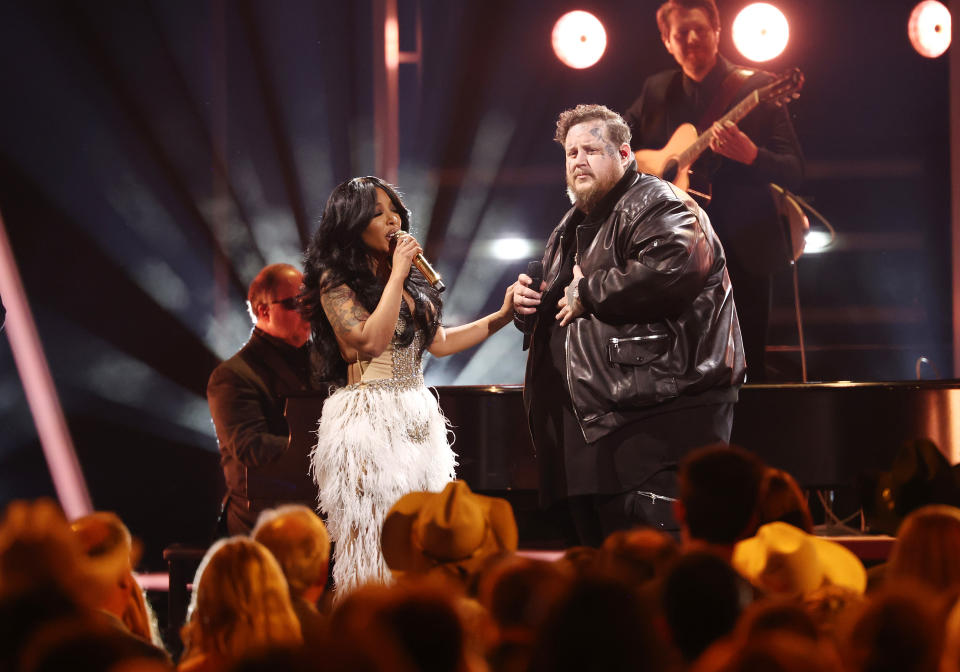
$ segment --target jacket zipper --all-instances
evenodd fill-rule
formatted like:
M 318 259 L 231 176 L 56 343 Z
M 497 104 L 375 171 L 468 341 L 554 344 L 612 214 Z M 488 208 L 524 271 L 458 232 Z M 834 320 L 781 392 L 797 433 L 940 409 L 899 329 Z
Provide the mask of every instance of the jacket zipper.
M 668 334 L 651 334 L 651 335 L 623 338 L 613 337 L 609 338 L 610 344 L 617 345 L 622 342 L 624 343 L 629 342 L 655 340 L 659 340 L 667 338 Z
M 582 421 L 578 413 L 576 404 L 574 400 L 573 387 L 571 380 L 571 372 L 569 362 L 569 347 L 570 331 L 572 322 L 566 326 L 564 350 L 566 375 L 568 390 L 568 394 L 571 404 L 571 408 L 576 419 L 584 439 L 585 443 L 588 443 Z M 579 250 L 578 229 L 574 230 L 574 260 L 577 264 Z M 562 244 L 562 236 L 561 238 L 561 246 Z

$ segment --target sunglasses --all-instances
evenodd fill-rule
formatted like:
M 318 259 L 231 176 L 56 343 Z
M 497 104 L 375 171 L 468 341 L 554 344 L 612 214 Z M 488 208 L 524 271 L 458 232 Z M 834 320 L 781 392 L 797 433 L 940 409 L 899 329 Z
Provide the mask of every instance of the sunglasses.
M 294 311 L 299 309 L 298 297 L 293 296 L 284 299 L 272 301 L 268 302 L 272 305 L 275 304 L 279 304 L 283 309 L 290 311 Z

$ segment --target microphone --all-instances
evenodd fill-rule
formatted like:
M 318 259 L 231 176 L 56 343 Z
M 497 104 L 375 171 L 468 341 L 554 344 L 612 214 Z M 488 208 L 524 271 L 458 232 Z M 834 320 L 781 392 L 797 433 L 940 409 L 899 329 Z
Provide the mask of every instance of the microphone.
M 446 287 L 442 281 L 441 276 L 420 252 L 413 260 L 413 264 L 424 276 L 431 285 L 439 292 L 445 291 Z M 398 231 L 390 236 L 394 239 L 401 235 L 411 235 L 403 231 Z
M 445 286 L 442 281 L 441 276 L 432 266 L 421 253 L 416 256 L 413 261 L 414 266 L 422 273 L 431 285 L 439 292 L 445 291 Z
M 538 292 L 542 291 L 540 288 L 543 280 L 543 268 L 542 261 L 538 260 L 528 262 L 526 274 L 531 278 L 531 288 Z

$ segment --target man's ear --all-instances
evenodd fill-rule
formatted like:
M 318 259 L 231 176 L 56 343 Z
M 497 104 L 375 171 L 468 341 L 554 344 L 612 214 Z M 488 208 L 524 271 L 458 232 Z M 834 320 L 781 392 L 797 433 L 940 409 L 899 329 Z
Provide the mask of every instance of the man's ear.
M 630 147 L 628 143 L 624 143 L 620 146 L 619 151 L 621 163 L 626 167 L 629 163 L 632 158 L 632 153 Z

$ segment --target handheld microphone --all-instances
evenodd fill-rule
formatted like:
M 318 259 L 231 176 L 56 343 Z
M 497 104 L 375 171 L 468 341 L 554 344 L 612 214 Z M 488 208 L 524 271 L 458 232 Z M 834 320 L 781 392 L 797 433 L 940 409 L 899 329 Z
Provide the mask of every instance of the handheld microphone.
M 531 278 L 531 282 L 530 287 L 535 291 L 540 292 L 543 279 L 543 268 L 542 261 L 538 260 L 528 262 L 526 274 Z
M 421 252 L 413 260 L 413 264 L 424 276 L 431 285 L 439 292 L 445 291 L 445 286 L 440 275 L 425 258 Z M 401 235 L 411 235 L 403 231 L 398 231 L 390 236 L 395 239 Z

